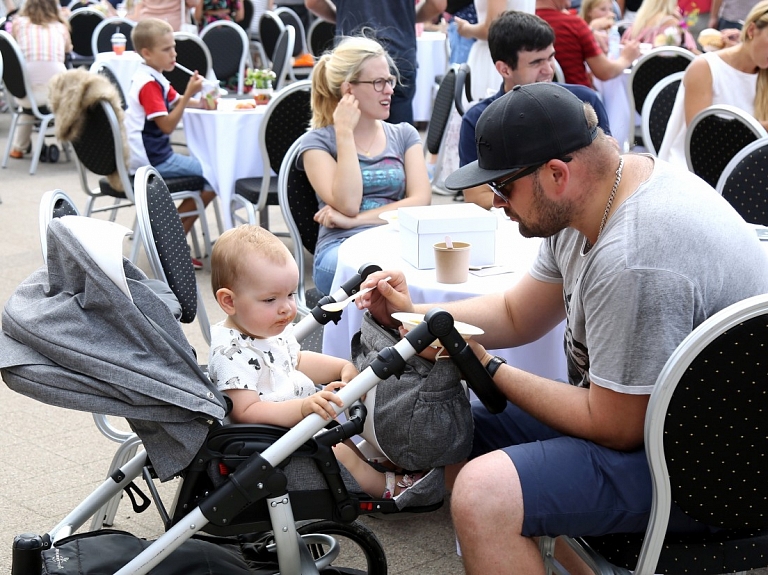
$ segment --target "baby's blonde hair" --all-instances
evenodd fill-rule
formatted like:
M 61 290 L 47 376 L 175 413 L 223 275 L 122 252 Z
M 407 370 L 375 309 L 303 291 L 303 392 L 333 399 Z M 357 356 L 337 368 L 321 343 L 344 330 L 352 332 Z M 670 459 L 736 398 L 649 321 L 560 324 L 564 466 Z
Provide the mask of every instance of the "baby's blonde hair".
M 211 284 L 214 296 L 220 288 L 234 289 L 238 279 L 244 275 L 246 255 L 256 254 L 274 263 L 282 265 L 293 261 L 293 256 L 285 245 L 273 234 L 260 226 L 244 224 L 223 233 L 215 242 L 211 256 Z
M 170 24 L 166 21 L 155 18 L 147 18 L 140 20 L 131 32 L 131 39 L 135 50 L 138 54 L 144 49 L 153 49 L 159 38 L 170 32 L 173 35 L 173 29 Z
M 342 96 L 341 85 L 345 82 L 353 82 L 359 79 L 363 65 L 372 58 L 385 57 L 393 74 L 399 76 L 397 69 L 391 57 L 377 41 L 363 36 L 345 37 L 334 50 L 324 53 L 315 65 L 312 76 L 312 118 L 311 127 L 315 129 L 325 127 L 333 124 L 333 114 Z

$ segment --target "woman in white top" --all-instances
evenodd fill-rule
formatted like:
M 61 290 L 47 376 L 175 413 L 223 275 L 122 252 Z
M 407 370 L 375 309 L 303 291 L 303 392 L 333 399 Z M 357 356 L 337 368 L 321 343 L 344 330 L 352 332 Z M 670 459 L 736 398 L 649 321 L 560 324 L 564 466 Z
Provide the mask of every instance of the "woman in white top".
M 530 13 L 535 13 L 535 0 L 475 0 L 474 4 L 477 12 L 478 24 L 472 24 L 460 18 L 455 18 L 458 32 L 462 37 L 474 38 L 478 40 L 472 45 L 467 61 L 471 72 L 471 90 L 472 98 L 476 101 L 496 94 L 501 86 L 502 78 L 496 69 L 490 54 L 487 40 L 489 27 L 492 21 L 505 10 L 515 10 Z
M 719 104 L 733 105 L 753 115 L 764 127 L 768 128 L 768 0 L 763 0 L 754 6 L 748 15 L 741 33 L 741 44 L 698 56 L 688 67 L 677 95 L 665 136 L 659 152 L 660 158 L 685 167 L 685 142 L 686 128 L 696 114 L 708 106 Z

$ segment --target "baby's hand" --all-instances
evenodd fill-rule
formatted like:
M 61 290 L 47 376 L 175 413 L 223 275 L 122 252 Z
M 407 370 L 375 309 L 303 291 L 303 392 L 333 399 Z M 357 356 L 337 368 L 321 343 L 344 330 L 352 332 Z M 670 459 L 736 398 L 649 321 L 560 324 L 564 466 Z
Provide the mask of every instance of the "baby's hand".
M 343 403 L 340 398 L 326 387 L 326 388 L 303 400 L 301 407 L 301 412 L 302 418 L 314 413 L 316 413 L 321 416 L 326 420 L 330 420 L 336 417 L 336 412 L 331 404 L 335 404 L 343 409 Z

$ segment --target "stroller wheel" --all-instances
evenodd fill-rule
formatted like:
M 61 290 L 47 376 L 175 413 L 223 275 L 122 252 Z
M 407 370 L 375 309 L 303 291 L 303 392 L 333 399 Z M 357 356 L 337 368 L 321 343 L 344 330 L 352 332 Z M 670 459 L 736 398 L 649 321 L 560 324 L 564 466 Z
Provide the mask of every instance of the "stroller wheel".
M 49 149 L 48 145 L 44 144 L 43 145 L 40 152 L 40 161 L 44 163 L 48 162 L 49 153 Z
M 357 521 L 347 524 L 326 520 L 322 520 L 303 525 L 297 529 L 299 534 L 324 534 L 333 536 L 339 544 L 341 552 L 331 565 L 321 570 L 321 574 L 350 574 L 386 575 L 387 571 L 386 555 L 377 537 L 368 527 Z M 309 544 L 309 549 L 315 559 L 323 557 L 328 551 L 324 545 L 319 543 Z
M 56 144 L 53 144 L 48 147 L 48 162 L 52 163 L 56 163 L 60 156 L 60 150 Z

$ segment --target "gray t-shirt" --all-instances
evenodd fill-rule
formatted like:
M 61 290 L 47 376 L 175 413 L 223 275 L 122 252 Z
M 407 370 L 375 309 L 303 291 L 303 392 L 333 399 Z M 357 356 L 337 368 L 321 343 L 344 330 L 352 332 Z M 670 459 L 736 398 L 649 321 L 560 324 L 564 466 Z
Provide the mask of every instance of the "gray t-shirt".
M 415 145 L 421 145 L 420 137 L 416 129 L 408 123 L 392 124 L 381 122 L 384 128 L 387 144 L 385 149 L 381 154 L 370 157 L 358 154 L 363 181 L 363 194 L 360 210 L 367 211 L 403 199 L 405 195 L 406 186 L 404 161 L 406 150 Z M 296 165 L 298 169 L 304 170 L 302 153 L 311 149 L 319 149 L 327 152 L 336 160 L 337 148 L 334 126 L 327 126 L 307 133 L 302 138 Z M 363 226 L 350 229 L 328 228 L 321 225 L 316 250 L 320 249 L 323 244 L 334 239 L 350 237 L 372 226 Z M 320 209 L 326 205 L 318 195 Z
M 653 174 L 615 212 L 608 222 L 598 242 L 587 254 L 583 256 L 584 236 L 570 227 L 544 241 L 531 270 L 533 278 L 549 282 L 562 282 L 567 321 L 564 345 L 567 357 L 570 383 L 586 387 L 591 382 L 621 393 L 650 394 L 662 368 L 680 342 L 703 321 L 727 306 L 748 297 L 768 292 L 768 258 L 754 231 L 721 196 L 696 176 L 656 159 Z

